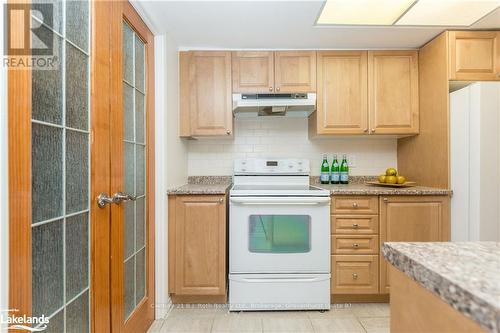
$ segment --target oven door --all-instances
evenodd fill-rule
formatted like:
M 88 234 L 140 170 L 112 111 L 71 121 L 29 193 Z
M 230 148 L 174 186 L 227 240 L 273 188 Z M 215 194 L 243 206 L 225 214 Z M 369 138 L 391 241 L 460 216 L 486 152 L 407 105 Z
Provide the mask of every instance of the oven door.
M 231 197 L 230 204 L 230 247 L 229 251 L 230 263 L 230 273 L 330 273 L 330 197 Z

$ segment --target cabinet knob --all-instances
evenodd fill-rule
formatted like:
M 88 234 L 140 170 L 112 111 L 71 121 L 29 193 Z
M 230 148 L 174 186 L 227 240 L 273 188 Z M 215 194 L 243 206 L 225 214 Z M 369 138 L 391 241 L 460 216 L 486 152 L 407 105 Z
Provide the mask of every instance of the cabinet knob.
M 353 273 L 352 276 L 354 280 L 357 280 L 358 276 L 358 274 L 357 273 Z
M 383 198 L 383 201 L 386 202 L 388 201 L 388 198 Z
M 358 208 L 358 203 L 356 202 L 355 201 L 352 205 L 353 208 Z
M 357 223 L 353 223 L 355 224 L 352 224 L 353 229 L 354 228 L 358 228 L 359 225 Z
M 231 131 L 229 130 L 227 130 L 226 133 L 227 135 L 231 135 Z
M 364 131 L 365 133 L 368 132 L 368 128 L 365 128 Z
M 278 87 L 277 86 L 276 91 L 280 91 L 280 88 Z
M 224 201 L 224 199 L 222 198 L 221 199 L 220 197 L 219 202 L 221 205 Z
M 273 89 L 272 85 L 270 88 L 269 86 L 269 91 L 272 91 Z
M 359 244 L 355 243 L 351 246 L 354 248 L 358 248 L 359 246 Z
M 371 130 L 371 133 L 374 133 L 375 131 L 375 129 L 373 127 Z

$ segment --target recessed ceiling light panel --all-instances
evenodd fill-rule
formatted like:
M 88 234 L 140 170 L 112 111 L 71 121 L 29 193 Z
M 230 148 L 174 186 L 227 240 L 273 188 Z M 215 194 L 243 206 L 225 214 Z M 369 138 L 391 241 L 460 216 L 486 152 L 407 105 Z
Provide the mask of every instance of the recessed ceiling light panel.
M 403 14 L 407 11 L 416 0 L 327 0 L 317 21 L 317 25 L 392 25 Z
M 397 21 L 395 25 L 424 26 L 469 26 L 500 6 L 500 1 L 496 0 L 419 0 L 408 12 Z

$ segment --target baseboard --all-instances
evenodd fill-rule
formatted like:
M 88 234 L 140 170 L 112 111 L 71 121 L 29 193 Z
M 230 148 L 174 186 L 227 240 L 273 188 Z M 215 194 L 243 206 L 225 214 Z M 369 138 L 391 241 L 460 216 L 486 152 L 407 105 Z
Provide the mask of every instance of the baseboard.
M 389 303 L 390 298 L 389 294 L 335 294 L 331 296 L 331 304 L 348 303 Z
M 171 294 L 171 299 L 173 304 L 227 304 L 227 295 L 215 295 L 217 296 L 209 295 L 179 295 Z

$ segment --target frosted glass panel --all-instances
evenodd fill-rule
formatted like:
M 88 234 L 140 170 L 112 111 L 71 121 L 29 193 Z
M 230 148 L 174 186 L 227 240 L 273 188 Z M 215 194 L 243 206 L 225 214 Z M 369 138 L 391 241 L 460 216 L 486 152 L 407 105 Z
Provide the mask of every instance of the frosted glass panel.
M 62 129 L 54 127 L 32 123 L 32 222 L 34 223 L 61 216 L 63 213 L 62 209 L 63 197 L 63 163 L 62 148 Z
M 88 246 L 89 238 L 88 217 L 88 213 L 85 213 L 67 218 L 66 223 L 66 292 L 66 298 L 69 300 L 73 298 L 87 288 L 89 284 L 88 274 L 89 268 L 88 264 L 89 260 L 89 250 Z
M 142 198 L 138 198 L 136 202 L 136 249 L 141 249 L 145 244 L 145 199 L 143 196 Z
M 43 22 L 48 26 L 58 32 L 62 34 L 63 20 L 63 1 L 59 0 L 58 1 L 46 0 L 32 0 L 32 9 L 36 11 L 31 14 L 41 20 L 41 15 L 43 18 Z M 52 7 L 43 6 L 43 4 L 51 4 Z
M 32 118 L 37 120 L 57 124 L 62 124 L 62 106 L 63 102 L 62 82 L 63 82 L 61 66 L 57 66 L 54 70 L 32 70 Z M 53 42 L 54 50 L 58 50 L 58 55 L 62 55 L 62 45 L 61 38 L 55 35 L 54 34 Z M 43 26 L 37 30 L 37 33 L 48 34 L 49 30 Z
M 135 192 L 134 186 L 135 176 L 134 163 L 135 165 L 135 145 L 130 143 L 124 143 L 124 158 L 125 192 L 130 194 L 134 194 Z
M 311 230 L 310 223 L 310 216 L 304 215 L 251 215 L 249 218 L 249 251 L 260 253 L 302 253 L 309 252 L 311 247 L 310 240 L 310 234 Z
M 145 147 L 141 145 L 136 145 L 136 195 L 144 195 L 145 193 L 145 181 L 146 177 L 145 172 Z
M 88 134 L 70 130 L 66 130 L 66 213 L 68 214 L 88 209 L 88 204 L 89 176 L 88 172 L 89 168 L 88 161 Z
M 123 83 L 123 89 L 124 99 L 123 103 L 124 115 L 124 140 L 134 141 L 134 98 L 133 93 L 134 95 L 134 90 L 131 86 L 126 83 Z
M 133 57 L 134 55 L 134 34 L 131 28 L 125 23 L 123 25 L 123 72 L 124 80 L 128 82 L 133 85 L 134 83 L 133 77 L 134 73 Z
M 145 263 L 145 256 L 146 250 L 144 249 L 137 253 L 136 258 L 136 303 L 138 303 L 144 298 L 145 294 L 145 275 L 146 277 L 145 268 L 146 268 Z
M 32 228 L 32 297 L 33 301 L 32 308 L 33 315 L 38 317 L 43 314 L 50 315 L 63 306 L 64 302 L 63 297 L 63 263 L 64 259 L 63 254 L 63 220 L 58 220 Z
M 65 309 L 61 310 L 51 318 L 49 324 L 47 324 L 47 329 L 42 332 L 45 333 L 59 333 L 64 332 L 64 310 Z
M 145 74 L 144 70 L 145 66 L 145 59 L 144 55 L 145 53 L 145 49 L 144 44 L 140 38 L 138 38 L 136 34 L 135 39 L 135 84 L 136 88 L 145 93 L 145 81 L 144 83 Z
M 89 313 L 89 293 L 90 292 L 86 291 L 75 300 L 67 306 L 66 321 L 66 328 L 68 333 L 73 332 L 89 332 L 89 319 L 88 321 Z
M 70 1 L 66 1 L 66 29 L 67 39 L 75 44 L 82 49 L 86 51 L 88 50 L 88 34 L 84 33 L 88 31 L 88 19 L 89 1 L 73 0 Z
M 135 256 L 134 256 L 124 263 L 124 289 L 125 293 L 124 298 L 124 304 L 125 316 L 126 318 L 131 314 L 135 307 L 135 294 L 134 290 L 135 282 Z
M 88 130 L 88 95 L 89 91 L 88 86 L 88 56 L 67 42 L 66 47 L 66 126 L 74 128 Z M 72 3 L 73 1 L 68 2 Z
M 124 258 L 126 259 L 131 256 L 135 252 L 134 243 L 134 234 L 135 224 L 134 220 L 135 214 L 134 207 L 135 203 L 130 201 L 124 203 L 124 207 L 125 215 L 124 213 L 125 223 L 125 228 L 124 235 L 125 233 L 124 246 Z
M 145 99 L 143 94 L 136 90 L 135 101 L 135 120 L 136 138 L 136 142 L 143 143 L 145 143 L 145 139 L 144 135 L 145 131 L 145 121 L 144 117 L 145 115 L 144 111 L 145 105 Z

